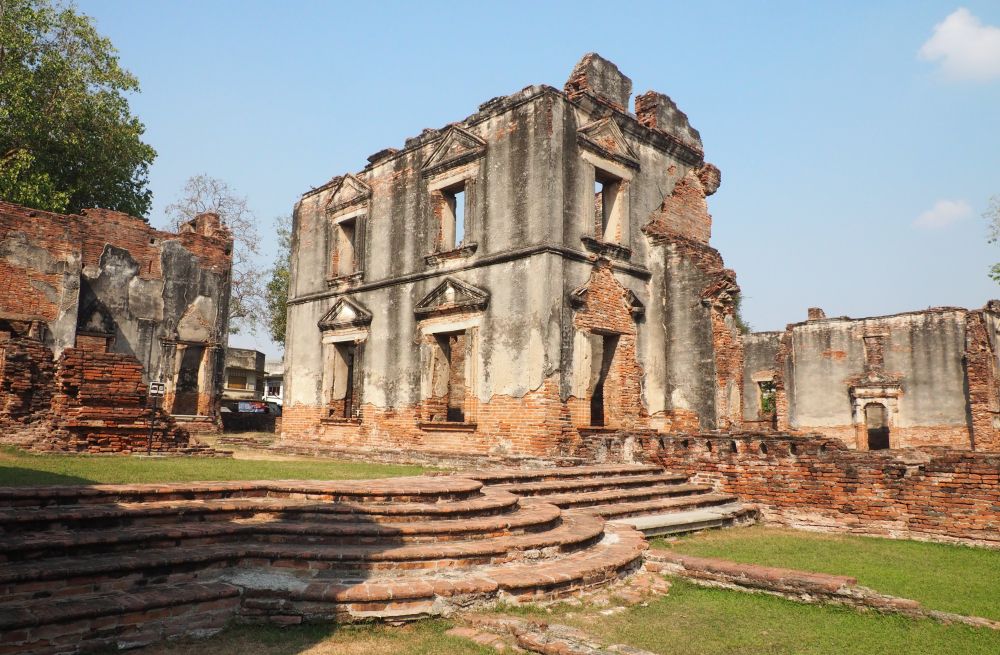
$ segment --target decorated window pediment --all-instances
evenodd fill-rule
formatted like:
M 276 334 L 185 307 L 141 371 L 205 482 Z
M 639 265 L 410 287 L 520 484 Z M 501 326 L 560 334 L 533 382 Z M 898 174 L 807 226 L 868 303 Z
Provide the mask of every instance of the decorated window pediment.
M 602 157 L 625 165 L 631 168 L 639 169 L 639 161 L 637 155 L 625 139 L 619 127 L 611 117 L 607 117 L 588 124 L 578 129 L 577 134 L 578 143 L 583 147 Z
M 451 126 L 446 132 L 442 140 L 422 168 L 422 174 L 426 176 L 434 174 L 446 169 L 468 163 L 484 155 L 486 150 L 486 142 L 468 131 L 456 126 Z
M 640 319 L 645 313 L 645 306 L 632 290 L 625 288 L 624 297 L 630 313 L 634 319 Z M 569 294 L 569 302 L 572 308 L 579 310 L 587 306 L 590 283 L 576 289 Z
M 462 311 L 483 310 L 489 303 L 489 292 L 453 278 L 448 277 L 436 287 L 415 306 L 414 313 L 419 316 L 423 316 L 452 311 Z
M 327 204 L 327 213 L 334 213 L 348 208 L 362 205 L 371 198 L 371 187 L 352 174 L 346 174 L 340 181 Z
M 327 331 L 353 327 L 361 327 L 369 325 L 372 319 L 371 313 L 359 305 L 345 298 L 340 298 L 320 320 L 318 324 L 321 331 Z

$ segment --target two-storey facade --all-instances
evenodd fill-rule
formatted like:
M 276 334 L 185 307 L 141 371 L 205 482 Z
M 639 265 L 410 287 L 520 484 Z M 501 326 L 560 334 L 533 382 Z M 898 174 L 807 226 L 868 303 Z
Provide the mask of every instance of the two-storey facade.
M 362 171 L 342 175 L 305 194 L 295 208 L 286 359 L 283 438 L 346 446 L 472 453 L 549 454 L 572 451 L 584 432 L 615 428 L 712 429 L 739 419 L 741 370 L 738 334 L 733 324 L 734 277 L 708 243 L 712 223 L 704 201 L 719 185 L 719 170 L 704 161 L 700 137 L 669 98 L 653 91 L 637 97 L 630 113 L 631 81 L 600 56 L 588 55 L 577 64 L 563 91 L 539 85 L 485 103 L 469 118 L 407 140 L 403 148 L 378 151 Z

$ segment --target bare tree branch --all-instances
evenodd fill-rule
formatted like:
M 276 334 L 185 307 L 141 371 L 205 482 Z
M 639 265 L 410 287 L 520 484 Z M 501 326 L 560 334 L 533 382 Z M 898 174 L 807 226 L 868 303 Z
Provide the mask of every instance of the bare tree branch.
M 259 325 L 267 322 L 268 310 L 264 292 L 265 272 L 255 260 L 260 253 L 260 237 L 258 232 L 256 216 L 249 207 L 245 196 L 240 196 L 225 181 L 203 174 L 198 174 L 188 179 L 179 198 L 165 208 L 173 230 L 178 230 L 181 225 L 206 212 L 216 213 L 231 230 L 234 240 L 230 320 L 231 331 L 236 332 L 245 327 L 253 333 Z

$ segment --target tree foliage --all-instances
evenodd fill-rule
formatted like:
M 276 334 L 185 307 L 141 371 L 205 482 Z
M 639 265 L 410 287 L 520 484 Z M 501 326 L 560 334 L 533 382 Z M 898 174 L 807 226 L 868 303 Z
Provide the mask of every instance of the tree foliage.
M 1000 195 L 996 195 L 991 198 L 987 209 L 983 216 L 988 222 L 989 236 L 988 243 L 997 243 L 1000 239 Z M 995 282 L 1000 282 L 1000 262 L 991 266 L 989 275 Z
M 156 152 L 141 140 L 145 127 L 131 112 L 126 95 L 140 90 L 136 77 L 120 66 L 117 53 L 110 41 L 97 32 L 90 18 L 51 0 L 0 0 L 0 197 L 46 210 L 76 212 L 89 207 L 104 207 L 144 217 L 150 207 L 152 194 L 148 187 L 148 170 Z
M 271 277 L 266 288 L 266 298 L 269 314 L 269 326 L 272 339 L 276 342 L 284 345 L 286 333 L 287 309 L 287 302 L 289 290 L 291 247 L 291 220 L 289 216 L 281 216 L 276 219 L 276 230 L 278 238 L 278 254 L 271 272 Z
M 249 207 L 245 196 L 239 196 L 225 181 L 203 174 L 198 174 L 188 179 L 178 199 L 165 208 L 173 230 L 177 231 L 181 225 L 206 212 L 216 213 L 231 231 L 234 239 L 232 281 L 229 317 L 230 330 L 234 333 L 245 327 L 254 333 L 268 313 L 263 291 L 264 272 L 257 263 L 260 252 L 260 237 L 258 233 L 256 216 Z
M 741 335 L 745 335 L 750 334 L 753 330 L 752 325 L 747 322 L 742 315 L 743 305 L 743 295 L 741 293 L 736 295 L 735 299 L 734 314 L 734 322 L 737 329 Z

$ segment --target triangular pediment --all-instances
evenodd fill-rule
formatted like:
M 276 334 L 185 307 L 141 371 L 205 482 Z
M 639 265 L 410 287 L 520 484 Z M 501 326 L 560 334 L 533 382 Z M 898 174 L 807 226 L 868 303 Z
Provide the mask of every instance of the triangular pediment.
M 489 292 L 471 285 L 449 277 L 444 280 L 417 304 L 413 312 L 418 315 L 423 315 L 456 310 L 482 310 L 487 306 L 489 299 Z
M 482 156 L 485 152 L 486 146 L 485 141 L 465 130 L 456 126 L 448 128 L 442 140 L 423 166 L 422 171 L 424 175 L 432 174 L 449 167 L 463 164 Z
M 637 155 L 625 139 L 619 127 L 611 117 L 607 117 L 588 124 L 577 131 L 579 144 L 603 157 L 623 163 L 634 168 L 638 168 L 639 162 Z
M 570 306 L 579 311 L 587 307 L 590 301 L 589 292 L 594 279 L 592 279 L 582 286 L 577 288 L 570 292 L 568 298 Z M 633 319 L 638 320 L 644 316 L 645 312 L 645 305 L 631 289 L 623 288 L 624 299 L 627 308 Z
M 319 321 L 318 326 L 323 331 L 334 330 L 342 328 L 364 326 L 370 324 L 372 317 L 371 313 L 359 305 L 345 298 L 340 298 Z
M 371 188 L 361 180 L 352 174 L 347 174 L 341 178 L 327 204 L 327 212 L 334 212 L 347 207 L 360 204 L 367 201 L 371 196 Z

